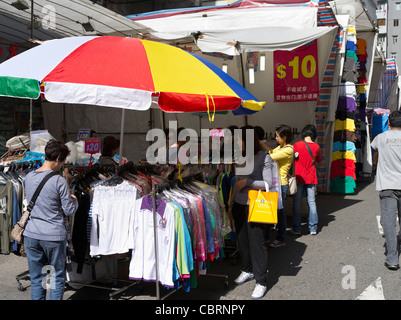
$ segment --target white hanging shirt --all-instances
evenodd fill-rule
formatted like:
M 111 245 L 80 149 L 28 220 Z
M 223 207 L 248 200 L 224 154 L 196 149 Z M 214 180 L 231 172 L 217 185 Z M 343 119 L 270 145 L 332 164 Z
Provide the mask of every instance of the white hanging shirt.
M 146 196 L 136 201 L 135 209 L 134 230 L 134 246 L 129 271 L 129 278 L 137 280 L 156 281 L 156 266 L 154 238 L 153 208 L 152 197 Z M 156 218 L 158 257 L 159 282 L 166 287 L 174 287 L 173 278 L 173 266 L 175 254 L 175 221 L 174 208 L 165 201 L 160 199 L 156 205 Z
M 137 188 L 126 180 L 124 182 L 115 186 L 107 186 L 99 185 L 95 187 L 94 191 L 92 207 L 92 223 L 90 241 L 90 256 L 116 254 L 125 253 L 132 249 L 134 244 L 133 228 L 134 218 L 134 214 L 137 196 Z

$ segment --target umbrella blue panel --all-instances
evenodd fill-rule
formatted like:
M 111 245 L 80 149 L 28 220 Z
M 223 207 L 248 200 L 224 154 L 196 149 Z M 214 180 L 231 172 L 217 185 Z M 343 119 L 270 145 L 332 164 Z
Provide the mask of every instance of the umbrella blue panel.
M 212 63 L 203 58 L 191 53 L 195 57 L 201 61 L 212 70 L 232 89 L 243 101 L 250 100 L 259 101 L 250 93 L 234 79 L 226 73 Z M 257 112 L 258 111 L 251 110 L 240 106 L 240 107 L 232 111 L 234 115 L 249 115 Z

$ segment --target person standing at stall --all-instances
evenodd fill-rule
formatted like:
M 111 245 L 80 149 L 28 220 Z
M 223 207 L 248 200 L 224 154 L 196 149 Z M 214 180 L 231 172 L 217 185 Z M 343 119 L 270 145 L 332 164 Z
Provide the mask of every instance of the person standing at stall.
M 30 214 L 24 233 L 24 246 L 27 257 L 31 282 L 31 300 L 46 300 L 46 283 L 50 278 L 50 300 L 62 300 L 64 292 L 65 280 L 66 254 L 66 247 L 67 233 L 64 221 L 64 215 L 69 216 L 74 215 L 78 207 L 78 200 L 70 191 L 66 180 L 60 175 L 57 174 L 49 179 L 43 187 Z M 27 174 L 25 181 L 25 189 L 27 202 L 30 202 L 37 188 L 44 178 L 51 173 L 60 171 L 66 159 L 70 152 L 67 146 L 60 141 L 50 140 L 45 147 L 45 160 L 42 166 L 38 169 Z
M 385 239 L 386 257 L 384 265 L 390 270 L 395 270 L 399 269 L 399 258 L 400 250 L 397 232 L 397 211 L 399 225 L 401 221 L 401 128 L 401 111 L 393 111 L 389 116 L 389 130 L 376 136 L 372 142 L 371 146 L 374 150 L 373 164 L 377 165 L 376 184 L 376 190 L 379 191 L 381 214 L 380 222 L 383 227 Z
M 297 182 L 297 192 L 294 196 L 293 203 L 293 220 L 291 233 L 297 235 L 301 235 L 301 203 L 304 190 L 306 191 L 309 210 L 309 230 L 311 235 L 317 235 L 318 216 L 315 196 L 316 192 L 316 186 L 318 182 L 318 177 L 316 164 L 321 161 L 321 153 L 319 145 L 314 142 L 317 137 L 316 127 L 313 125 L 307 125 L 302 130 L 301 135 L 303 140 L 295 143 L 294 145 L 295 157 L 295 174 Z
M 276 141 L 278 142 L 279 146 L 274 149 L 270 151 L 270 156 L 273 160 L 277 162 L 278 166 L 279 173 L 281 186 L 282 198 L 283 206 L 287 197 L 288 185 L 288 180 L 287 176 L 291 167 L 293 161 L 294 155 L 294 151 L 293 147 L 290 143 L 293 137 L 291 128 L 287 125 L 282 124 L 275 128 L 276 134 Z M 285 245 L 285 240 L 286 226 L 287 224 L 286 219 L 285 208 L 283 208 L 278 210 L 278 214 L 277 235 L 275 240 L 268 245 L 271 247 L 279 247 Z
M 112 136 L 106 136 L 103 140 L 102 153 L 100 157 L 99 158 L 98 163 L 101 165 L 113 165 L 116 167 L 120 166 L 119 165 L 114 158 L 114 155 L 117 154 L 120 144 L 120 140 L 117 139 Z
M 258 126 L 255 126 L 255 131 L 257 135 L 262 149 L 266 151 L 269 151 L 273 148 L 271 148 L 268 146 L 264 137 L 265 135 L 265 131 L 262 127 Z
M 237 235 L 242 267 L 241 274 L 234 280 L 235 284 L 239 285 L 251 280 L 256 279 L 256 284 L 251 297 L 254 299 L 259 299 L 263 297 L 267 290 L 267 271 L 268 255 L 267 248 L 264 243 L 265 241 L 264 237 L 268 224 L 248 222 L 249 207 L 248 190 L 256 190 L 265 189 L 265 181 L 273 190 L 273 176 L 272 172 L 274 165 L 269 155 L 261 149 L 259 141 L 254 131 L 252 126 L 245 126 L 241 128 L 242 134 L 241 138 L 238 142 L 243 152 L 243 156 L 254 157 L 254 165 L 252 173 L 246 176 L 237 176 L 237 181 L 234 187 L 232 198 L 230 213 L 234 220 L 235 229 Z M 245 155 L 247 130 L 251 129 L 253 132 L 254 155 Z

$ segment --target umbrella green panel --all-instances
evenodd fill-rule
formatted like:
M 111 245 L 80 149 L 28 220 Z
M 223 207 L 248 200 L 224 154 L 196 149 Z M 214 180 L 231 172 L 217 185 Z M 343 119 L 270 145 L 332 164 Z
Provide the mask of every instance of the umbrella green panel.
M 38 81 L 34 79 L 21 78 L 13 77 L 0 77 L 0 96 L 3 96 L 20 98 L 37 99 L 40 95 L 40 89 Z

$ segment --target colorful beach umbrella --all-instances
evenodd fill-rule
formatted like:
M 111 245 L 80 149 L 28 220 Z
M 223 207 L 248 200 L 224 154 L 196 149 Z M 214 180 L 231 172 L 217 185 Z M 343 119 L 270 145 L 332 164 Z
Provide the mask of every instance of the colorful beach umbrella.
M 237 109 L 242 104 L 261 109 L 264 103 L 255 99 L 233 79 L 223 78 L 214 71 L 202 59 L 182 49 L 165 44 L 152 41 L 112 36 L 92 37 L 75 37 L 52 40 L 26 51 L 0 64 L 0 95 L 5 96 L 36 99 L 40 96 L 42 85 L 44 97 L 50 102 L 63 103 L 87 104 L 137 110 L 146 110 L 150 108 L 153 98 L 157 97 L 159 107 L 166 112 L 212 112 Z

